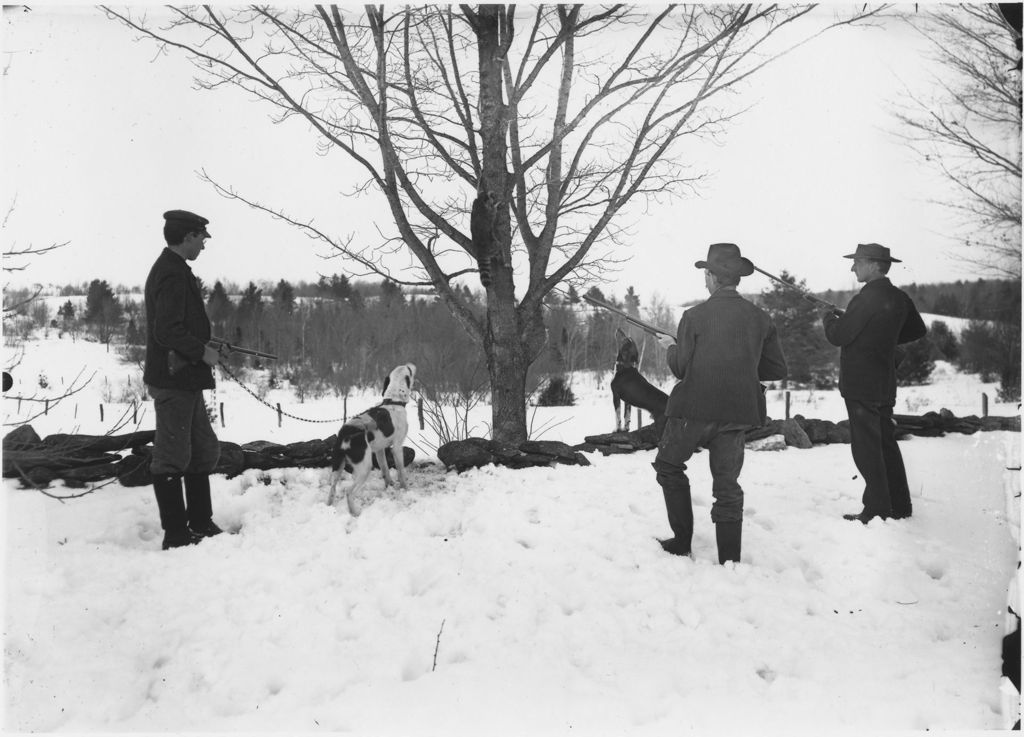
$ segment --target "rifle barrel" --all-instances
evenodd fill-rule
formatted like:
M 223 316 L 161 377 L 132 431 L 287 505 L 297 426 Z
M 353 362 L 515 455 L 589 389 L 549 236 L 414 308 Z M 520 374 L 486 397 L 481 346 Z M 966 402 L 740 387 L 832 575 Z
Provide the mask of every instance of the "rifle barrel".
M 227 346 L 230 351 L 236 352 L 257 357 L 265 358 L 273 360 L 278 360 L 278 356 L 271 354 L 255 350 L 234 345 L 223 339 L 219 338 L 211 338 L 209 342 L 218 344 L 222 346 Z
M 814 296 L 814 295 L 791 282 L 786 281 L 754 265 L 754 270 L 768 277 L 776 282 L 800 293 L 803 297 L 809 301 L 838 310 L 837 306 Z
M 628 322 L 654 335 L 660 334 L 675 338 L 674 335 L 653 325 L 631 315 L 601 300 L 583 294 L 582 299 L 595 306 L 615 313 L 620 315 Z

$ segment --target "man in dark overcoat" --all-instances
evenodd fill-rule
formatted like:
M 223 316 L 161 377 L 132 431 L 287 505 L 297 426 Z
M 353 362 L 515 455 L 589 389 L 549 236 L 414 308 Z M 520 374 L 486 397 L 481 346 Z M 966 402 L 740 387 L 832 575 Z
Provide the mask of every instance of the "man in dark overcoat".
M 145 285 L 147 336 L 144 379 L 155 406 L 156 430 L 150 469 L 164 535 L 163 550 L 189 545 L 223 531 L 213 522 L 209 476 L 219 460 L 219 442 L 212 428 L 202 393 L 215 387 L 212 369 L 219 361 L 219 352 L 209 345 L 211 329 L 198 283 L 187 262 L 196 260 L 209 236 L 207 219 L 182 209 L 164 212 L 164 238 L 167 245 L 153 264 Z
M 911 298 L 891 283 L 887 276 L 892 264 L 901 261 L 892 257 L 888 248 L 876 243 L 858 244 L 855 253 L 843 257 L 853 259 L 852 270 L 863 287 L 843 311 L 828 309 L 821 317 L 828 342 L 841 348 L 839 389 L 847 408 L 851 433 L 851 449 L 854 462 L 865 484 L 862 510 L 855 514 L 845 514 L 844 518 L 866 523 L 875 517 L 900 519 L 912 516 L 912 506 L 904 463 L 896 441 L 893 417 L 897 386 L 896 379 L 897 345 L 917 340 L 925 336 L 927 329 Z
M 689 482 L 685 473 L 686 463 L 699 447 L 707 447 L 713 480 L 711 518 L 715 525 L 719 562 L 740 561 L 744 495 L 738 480 L 743 465 L 746 431 L 767 421 L 762 381 L 781 380 L 787 375 L 787 367 L 775 327 L 768 314 L 739 295 L 736 288 L 741 278 L 754 272 L 753 264 L 741 255 L 739 247 L 731 243 L 711 244 L 706 260 L 694 264 L 705 272 L 705 284 L 711 297 L 683 313 L 674 343 L 670 337 L 659 339 L 667 349 L 668 367 L 679 380 L 671 392 L 666 410 L 666 422 L 654 465 L 664 495 L 669 522 L 674 537 L 661 543 L 666 552 L 690 556 L 694 522 Z

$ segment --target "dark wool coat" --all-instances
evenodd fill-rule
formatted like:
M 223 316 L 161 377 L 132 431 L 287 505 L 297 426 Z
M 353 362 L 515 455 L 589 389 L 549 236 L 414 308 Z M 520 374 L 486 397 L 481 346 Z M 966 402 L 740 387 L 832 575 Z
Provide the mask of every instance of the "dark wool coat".
M 154 387 L 195 391 L 214 388 L 215 384 L 211 367 L 202 361 L 205 346 L 211 335 L 211 325 L 206 313 L 198 283 L 185 259 L 166 247 L 152 267 L 145 285 L 145 303 L 147 326 L 147 338 L 144 382 Z M 175 350 L 188 363 L 171 376 L 169 368 L 169 350 Z
M 679 381 L 671 392 L 666 411 L 666 416 L 708 421 L 731 422 L 759 427 L 766 419 L 764 396 L 760 381 L 782 380 L 787 374 L 787 366 L 774 324 L 767 313 L 740 296 L 734 287 L 720 287 L 704 302 L 684 312 L 677 331 L 677 343 L 668 349 L 668 366 Z
M 830 313 L 822 317 L 825 334 L 830 343 L 841 347 L 839 389 L 845 399 L 894 405 L 896 396 L 896 346 L 922 338 L 928 330 L 909 296 L 890 282 L 886 277 L 867 282 L 841 315 Z

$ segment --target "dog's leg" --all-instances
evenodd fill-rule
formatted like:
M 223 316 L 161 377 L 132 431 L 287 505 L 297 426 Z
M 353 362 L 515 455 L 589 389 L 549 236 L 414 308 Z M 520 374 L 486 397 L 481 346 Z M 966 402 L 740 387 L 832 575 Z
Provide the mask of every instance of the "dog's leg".
M 624 403 L 624 418 L 625 432 L 630 432 L 631 421 L 632 407 L 629 403 Z
M 385 488 L 391 487 L 391 480 L 384 448 L 373 452 L 376 458 L 384 480 Z
M 353 517 L 358 516 L 361 512 L 361 507 L 358 501 L 358 497 L 366 483 L 372 469 L 372 464 L 368 456 L 364 462 L 353 469 L 353 484 L 348 491 L 346 496 L 348 508 L 350 513 Z
M 615 431 L 619 433 L 622 429 L 622 426 L 620 416 L 620 400 L 618 396 L 613 393 L 613 403 L 615 415 Z
M 344 468 L 344 463 L 336 469 L 332 471 L 332 481 L 329 495 L 327 503 L 328 506 L 333 506 L 336 494 L 337 485 L 344 480 L 345 471 Z
M 393 456 L 395 460 L 395 464 L 398 477 L 398 481 L 400 488 L 404 490 L 408 488 L 407 485 L 404 461 L 404 437 L 397 438 L 392 447 Z

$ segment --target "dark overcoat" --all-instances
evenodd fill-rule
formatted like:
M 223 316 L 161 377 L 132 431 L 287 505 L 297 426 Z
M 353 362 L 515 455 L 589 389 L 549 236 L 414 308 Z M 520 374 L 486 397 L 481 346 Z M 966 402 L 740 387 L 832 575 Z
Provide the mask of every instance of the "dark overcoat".
M 898 344 L 910 342 L 924 337 L 927 329 L 915 305 L 907 294 L 893 285 L 888 278 L 880 278 L 866 283 L 859 293 L 852 298 L 844 314 L 830 313 L 823 317 L 824 333 L 831 344 L 841 347 L 839 388 L 843 398 L 890 405 L 896 402 L 896 348 Z
M 759 427 L 766 420 L 764 396 L 760 381 L 781 380 L 787 375 L 787 366 L 774 324 L 768 314 L 739 295 L 734 287 L 720 287 L 704 302 L 685 311 L 678 327 L 676 344 L 668 348 L 668 366 L 679 381 L 671 392 L 666 411 L 666 416 L 708 421 L 730 422 Z
M 211 336 L 211 325 L 206 313 L 199 285 L 185 259 L 166 247 L 155 262 L 148 276 L 145 287 L 145 303 L 147 326 L 147 339 L 144 378 L 145 383 L 154 387 L 195 391 L 214 388 L 215 384 L 211 367 L 202 361 L 206 344 Z M 187 363 L 171 376 L 169 364 L 169 353 L 172 349 Z

